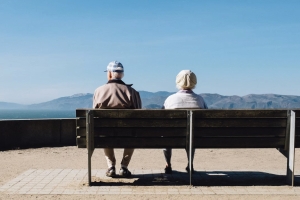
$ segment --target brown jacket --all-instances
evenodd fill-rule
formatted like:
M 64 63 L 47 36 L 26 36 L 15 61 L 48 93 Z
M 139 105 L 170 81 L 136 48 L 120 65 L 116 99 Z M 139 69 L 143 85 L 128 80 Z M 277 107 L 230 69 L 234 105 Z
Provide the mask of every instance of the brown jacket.
M 129 85 L 127 85 L 121 80 L 109 80 L 108 83 L 97 88 L 94 93 L 93 102 L 93 108 L 100 108 L 104 109 L 106 108 L 127 109 L 139 109 L 142 107 L 139 93 Z

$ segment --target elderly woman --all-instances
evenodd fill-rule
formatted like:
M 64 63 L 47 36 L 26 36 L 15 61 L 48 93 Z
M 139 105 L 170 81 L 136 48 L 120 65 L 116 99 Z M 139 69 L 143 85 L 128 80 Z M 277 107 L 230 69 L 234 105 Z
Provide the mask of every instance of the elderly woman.
M 183 70 L 179 72 L 179 73 L 176 77 L 176 85 L 179 90 L 178 92 L 174 94 L 169 96 L 165 101 L 164 104 L 164 108 L 167 109 L 177 109 L 184 108 L 189 109 L 187 108 L 200 109 L 207 109 L 207 106 L 203 98 L 192 91 L 195 87 L 197 83 L 197 79 L 195 74 L 190 70 Z M 165 173 L 168 174 L 172 173 L 171 160 L 172 153 L 172 149 L 171 148 L 167 148 L 163 150 L 166 162 Z M 193 150 L 192 155 L 192 162 L 193 164 L 194 151 L 196 150 Z M 189 169 L 187 165 L 186 170 L 188 173 Z M 192 166 L 192 172 L 194 171 Z

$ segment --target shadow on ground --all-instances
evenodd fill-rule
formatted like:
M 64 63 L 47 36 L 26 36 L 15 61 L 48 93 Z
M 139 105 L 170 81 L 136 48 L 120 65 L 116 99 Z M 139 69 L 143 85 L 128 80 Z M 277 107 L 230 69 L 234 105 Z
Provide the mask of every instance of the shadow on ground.
M 286 186 L 287 184 L 285 175 L 281 175 L 262 172 L 244 171 L 208 171 L 204 172 L 195 172 L 192 177 L 193 186 Z M 93 178 L 92 186 L 122 186 L 126 185 L 131 186 L 154 186 L 158 185 L 173 186 L 185 186 L 190 184 L 189 179 L 189 174 L 183 172 L 173 171 L 173 174 L 165 174 L 161 173 L 153 174 L 135 174 L 128 179 L 117 177 L 113 178 L 105 179 L 94 177 Z M 295 186 L 300 186 L 300 176 L 295 176 Z

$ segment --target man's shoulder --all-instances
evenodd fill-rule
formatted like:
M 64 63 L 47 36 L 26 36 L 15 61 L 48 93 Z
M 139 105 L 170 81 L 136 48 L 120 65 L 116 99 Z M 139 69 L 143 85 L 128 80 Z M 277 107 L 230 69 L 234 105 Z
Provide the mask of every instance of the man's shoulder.
M 95 91 L 95 92 L 98 91 L 102 90 L 106 88 L 107 88 L 108 84 L 103 84 L 105 85 L 102 85 L 96 88 Z

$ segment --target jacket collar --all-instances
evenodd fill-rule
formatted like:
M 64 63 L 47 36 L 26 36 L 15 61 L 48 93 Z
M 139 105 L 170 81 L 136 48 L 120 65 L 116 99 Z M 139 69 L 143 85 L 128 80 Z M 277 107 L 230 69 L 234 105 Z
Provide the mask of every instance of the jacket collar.
M 190 94 L 195 92 L 191 91 L 193 90 L 180 90 L 176 93 L 190 93 Z
M 111 83 L 115 83 L 129 86 L 132 86 L 134 84 L 125 84 L 122 80 L 118 79 L 111 79 L 113 80 L 109 80 L 107 83 L 107 84 Z

